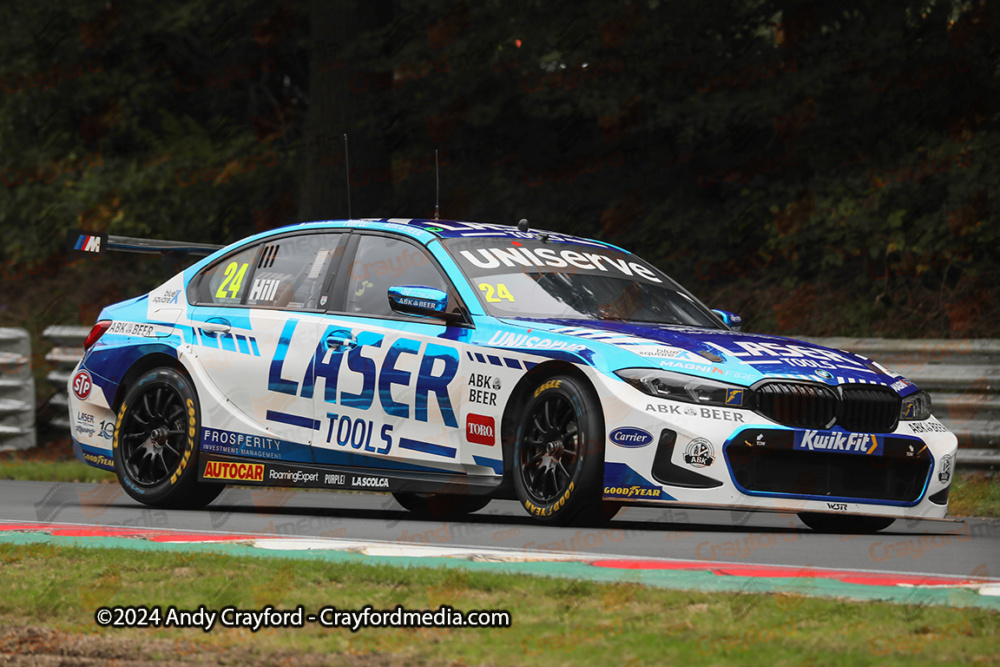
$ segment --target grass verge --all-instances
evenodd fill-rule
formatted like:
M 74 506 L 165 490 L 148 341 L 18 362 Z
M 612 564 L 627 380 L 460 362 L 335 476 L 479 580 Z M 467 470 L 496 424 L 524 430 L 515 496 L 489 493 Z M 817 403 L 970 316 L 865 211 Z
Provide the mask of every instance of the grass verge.
M 0 479 L 61 482 L 87 482 L 92 483 L 117 482 L 115 474 L 88 465 L 79 461 L 73 456 L 72 445 L 68 437 L 48 443 L 45 447 L 37 447 L 29 450 L 0 452 Z
M 996 473 L 979 472 L 975 473 L 960 473 L 953 482 L 950 493 L 949 502 L 949 514 L 956 516 L 1000 517 L 1000 476 Z
M 182 663 L 263 664 L 442 665 L 539 665 L 770 664 L 1000 664 L 1000 614 L 991 611 L 824 600 L 791 595 L 698 593 L 648 588 L 626 580 L 612 584 L 441 569 L 393 567 L 215 554 L 0 544 L 0 653 L 61 656 L 61 664 L 92 664 L 84 661 L 121 655 L 131 661 L 166 660 Z M 95 608 L 115 605 L 139 605 L 217 610 L 229 605 L 244 609 L 304 607 L 311 614 L 328 605 L 341 609 L 435 609 L 444 604 L 462 610 L 505 609 L 513 616 L 511 628 L 329 629 L 311 623 L 300 629 L 262 629 L 257 632 L 216 626 L 210 633 L 197 629 L 100 629 L 94 621 Z

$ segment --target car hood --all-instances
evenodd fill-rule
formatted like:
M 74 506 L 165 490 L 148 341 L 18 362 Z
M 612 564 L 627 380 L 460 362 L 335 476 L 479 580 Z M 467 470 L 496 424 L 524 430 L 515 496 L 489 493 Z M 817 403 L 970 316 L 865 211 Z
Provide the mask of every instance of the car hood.
M 508 323 L 570 337 L 585 347 L 577 353 L 585 357 L 604 358 L 600 365 L 612 370 L 629 367 L 650 367 L 704 377 L 746 386 L 767 378 L 786 378 L 818 382 L 833 386 L 849 384 L 876 384 L 890 387 L 901 395 L 913 394 L 918 388 L 897 374 L 859 355 L 789 338 L 698 327 L 615 321 L 542 320 L 506 319 Z

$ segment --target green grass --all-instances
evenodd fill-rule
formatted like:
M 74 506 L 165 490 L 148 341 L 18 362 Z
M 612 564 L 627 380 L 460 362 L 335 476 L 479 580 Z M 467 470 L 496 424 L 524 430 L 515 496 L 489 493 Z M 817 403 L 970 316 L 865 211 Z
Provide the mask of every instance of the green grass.
M 1000 517 L 1000 476 L 981 472 L 973 474 L 959 474 L 953 482 L 949 497 L 949 515 L 961 516 Z
M 75 460 L 69 461 L 28 461 L 14 460 L 0 463 L 0 479 L 64 482 L 113 482 L 117 483 L 115 474 L 110 472 L 95 468 Z
M 220 651 L 241 653 L 238 664 L 273 664 L 292 654 L 305 664 L 559 665 L 758 664 L 776 665 L 829 664 L 997 664 L 1000 660 L 1000 613 L 986 611 L 826 600 L 784 595 L 709 594 L 648 588 L 626 580 L 610 584 L 443 569 L 411 568 L 177 552 L 141 552 L 119 549 L 60 547 L 41 545 L 0 545 L 0 627 L 8 654 L 28 625 L 43 628 L 61 644 L 102 646 L 110 642 L 131 659 L 212 659 Z M 307 614 L 329 604 L 345 611 L 370 605 L 377 609 L 435 609 L 444 603 L 460 610 L 509 609 L 514 627 L 501 629 L 327 629 L 309 623 L 304 629 L 264 629 L 258 632 L 217 627 L 208 634 L 196 629 L 100 629 L 93 620 L 96 607 L 118 605 L 174 605 L 182 609 L 235 607 L 245 609 L 305 607 Z

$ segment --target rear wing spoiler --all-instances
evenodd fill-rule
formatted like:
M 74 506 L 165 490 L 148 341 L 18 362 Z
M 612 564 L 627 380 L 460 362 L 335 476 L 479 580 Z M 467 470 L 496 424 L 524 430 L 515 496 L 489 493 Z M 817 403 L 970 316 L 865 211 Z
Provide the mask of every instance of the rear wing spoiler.
M 111 235 L 104 233 L 95 233 L 77 229 L 67 231 L 67 240 L 70 250 L 91 256 L 100 256 L 110 251 L 181 256 L 189 255 L 198 256 L 206 256 L 225 246 L 220 245 L 179 241 L 160 240 Z

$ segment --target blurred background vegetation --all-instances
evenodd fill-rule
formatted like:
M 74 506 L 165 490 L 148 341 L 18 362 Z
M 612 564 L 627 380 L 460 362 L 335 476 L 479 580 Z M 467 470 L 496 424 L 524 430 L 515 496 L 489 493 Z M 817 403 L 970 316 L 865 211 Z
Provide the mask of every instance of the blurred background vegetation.
M 791 334 L 915 337 L 995 337 L 997 327 L 1000 153 L 1000 5 L 979 0 L 908 0 L 817 2 L 796 0 L 474 1 L 432 0 L 229 0 L 221 2 L 89 2 L 8 0 L 0 6 L 0 279 L 0 326 L 25 326 L 37 337 L 48 324 L 92 324 L 102 305 L 144 292 L 165 277 L 158 260 L 133 255 L 86 263 L 66 254 L 64 234 L 69 227 L 126 235 L 223 243 L 278 225 L 348 215 L 344 134 L 349 135 L 351 211 L 354 217 L 433 217 L 435 150 L 440 164 L 441 218 L 509 223 L 528 217 L 533 226 L 604 239 L 634 251 L 658 265 L 711 305 L 743 313 L 749 330 Z

